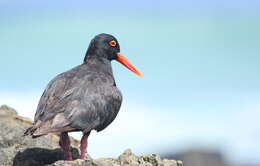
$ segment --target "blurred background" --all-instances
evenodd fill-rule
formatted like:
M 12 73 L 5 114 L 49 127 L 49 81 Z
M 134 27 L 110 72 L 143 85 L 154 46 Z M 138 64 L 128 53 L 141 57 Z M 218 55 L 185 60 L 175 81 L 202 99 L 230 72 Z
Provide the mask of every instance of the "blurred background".
M 41 0 L 0 0 L 0 104 L 6 104 L 16 109 L 20 115 L 33 118 L 40 97 L 48 82 L 56 75 L 82 63 L 86 50 L 91 39 L 99 33 L 108 33 L 117 37 L 121 46 L 121 52 L 146 76 L 142 78 L 138 77 L 117 62 L 113 62 L 113 69 L 117 84 L 124 96 L 122 108 L 116 120 L 105 130 L 99 133 L 92 132 L 88 151 L 92 157 L 116 157 L 125 149 L 130 147 L 135 154 L 158 153 L 165 157 L 171 157 L 183 160 L 186 166 L 260 166 L 260 127 L 259 123 L 260 111 L 260 18 L 260 0 L 213 0 L 153 1 L 143 0 L 121 1 L 117 0 L 107 1 L 86 1 L 82 0 L 74 1 L 65 0 L 61 1 Z M 71 134 L 80 139 L 81 133 Z

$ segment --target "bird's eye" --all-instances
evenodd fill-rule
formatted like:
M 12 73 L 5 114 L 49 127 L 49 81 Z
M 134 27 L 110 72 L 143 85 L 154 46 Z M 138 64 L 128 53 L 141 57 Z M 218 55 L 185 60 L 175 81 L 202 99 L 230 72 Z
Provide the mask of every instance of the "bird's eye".
M 109 45 L 113 47 L 115 47 L 117 44 L 115 40 L 113 40 L 109 42 Z

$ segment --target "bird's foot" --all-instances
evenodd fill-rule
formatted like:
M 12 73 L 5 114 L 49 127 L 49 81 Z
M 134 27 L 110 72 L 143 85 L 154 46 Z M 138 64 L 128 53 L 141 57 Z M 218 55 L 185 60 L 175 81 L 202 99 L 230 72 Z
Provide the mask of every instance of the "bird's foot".
M 80 155 L 79 159 L 84 160 L 85 158 L 85 152 L 84 154 L 80 154 Z
M 88 137 L 90 133 L 91 132 L 87 133 L 84 133 L 83 137 L 81 138 L 80 147 L 81 154 L 80 155 L 80 159 L 84 160 L 85 159 L 85 155 L 88 143 Z
M 68 152 L 63 152 L 65 153 L 64 158 L 64 160 L 70 161 L 74 160 L 72 158 L 72 154 L 69 150 Z
M 59 143 L 64 152 L 64 159 L 70 161 L 74 160 L 72 158 L 72 154 L 70 150 L 70 140 L 67 132 L 63 132 L 65 133 L 61 133 L 60 138 L 60 139 Z

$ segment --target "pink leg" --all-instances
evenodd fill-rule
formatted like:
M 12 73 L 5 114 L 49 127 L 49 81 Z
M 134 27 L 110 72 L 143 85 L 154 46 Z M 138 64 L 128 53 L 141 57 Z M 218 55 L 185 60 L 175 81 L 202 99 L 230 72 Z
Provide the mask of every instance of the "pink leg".
M 85 155 L 88 143 L 88 137 L 90 133 L 86 133 L 85 135 L 85 132 L 81 139 L 80 146 L 81 155 L 80 153 L 80 159 L 84 159 L 85 157 Z
M 70 140 L 67 132 L 63 132 L 62 134 L 61 132 L 60 138 L 60 142 L 59 140 L 60 145 L 64 152 L 64 156 L 65 160 L 73 161 L 72 160 L 72 155 L 70 151 Z

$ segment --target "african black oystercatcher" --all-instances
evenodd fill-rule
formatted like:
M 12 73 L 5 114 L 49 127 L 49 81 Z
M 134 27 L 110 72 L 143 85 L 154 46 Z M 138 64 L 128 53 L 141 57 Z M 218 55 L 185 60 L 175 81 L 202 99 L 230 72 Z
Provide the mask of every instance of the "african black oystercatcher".
M 138 75 L 143 76 L 120 52 L 120 47 L 116 38 L 108 34 L 99 34 L 92 39 L 85 56 L 83 64 L 77 66 L 66 72 L 60 74 L 50 81 L 42 95 L 37 108 L 33 125 L 25 131 L 25 135 L 30 135 L 34 138 L 53 132 L 60 132 L 60 143 L 65 155 L 65 160 L 72 160 L 72 155 L 70 151 L 70 142 L 68 132 L 77 131 L 82 131 L 83 135 L 81 139 L 80 152 L 81 150 L 80 159 L 84 159 L 87 146 L 87 140 L 91 130 L 100 131 L 106 128 L 115 118 L 119 111 L 122 100 L 122 95 L 116 85 L 113 75 L 111 64 L 111 60 L 116 60 Z

